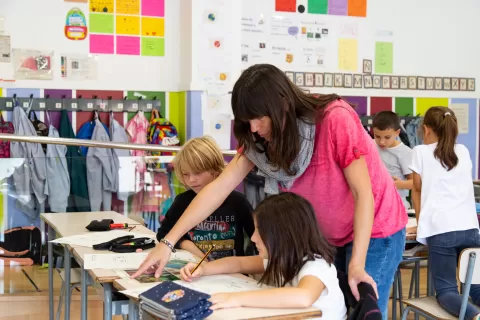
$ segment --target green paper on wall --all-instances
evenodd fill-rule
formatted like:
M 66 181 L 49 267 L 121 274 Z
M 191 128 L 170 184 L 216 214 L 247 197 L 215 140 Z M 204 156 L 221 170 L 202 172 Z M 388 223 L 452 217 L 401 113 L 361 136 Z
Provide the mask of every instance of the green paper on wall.
M 393 42 L 376 42 L 375 47 L 375 73 L 384 74 L 393 74 Z
M 161 105 L 159 111 L 162 116 L 166 116 L 166 94 L 165 92 L 153 91 L 127 91 L 127 99 L 132 100 L 137 100 L 141 97 L 144 100 L 152 100 L 155 98 L 160 101 Z M 137 113 L 129 113 L 128 116 L 128 120 L 129 120 Z M 149 121 L 150 119 L 150 113 L 145 113 L 145 117 L 146 116 Z
M 164 56 L 164 38 L 152 38 L 142 37 L 142 42 L 141 55 L 144 56 Z
M 104 14 L 98 13 L 100 14 L 91 13 L 90 16 L 90 32 L 96 33 L 113 34 L 114 32 L 114 15 L 110 14 Z
M 328 0 L 308 0 L 308 13 L 313 14 L 327 14 L 328 12 Z

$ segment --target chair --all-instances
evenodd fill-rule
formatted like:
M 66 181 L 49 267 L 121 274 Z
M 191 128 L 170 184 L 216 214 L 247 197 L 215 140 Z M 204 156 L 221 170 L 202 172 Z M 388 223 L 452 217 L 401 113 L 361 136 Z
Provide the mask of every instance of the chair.
M 480 254 L 480 249 L 476 248 L 477 249 L 464 249 L 460 255 L 458 266 L 458 279 L 464 286 L 460 313 L 458 319 L 463 320 L 465 316 L 471 284 L 480 284 L 480 267 L 475 268 L 475 261 L 478 254 Z M 409 312 L 412 311 L 428 319 L 435 319 L 444 320 L 457 319 L 457 318 L 445 311 L 438 303 L 435 297 L 426 297 L 424 298 L 410 299 L 403 301 L 407 306 L 403 314 L 402 319 L 403 320 L 407 318 Z
M 56 316 L 56 320 L 60 320 L 60 316 L 63 305 L 63 300 L 65 295 L 68 294 L 71 296 L 73 290 L 80 287 L 81 283 L 81 272 L 79 268 L 71 268 L 70 288 L 66 288 L 65 285 L 65 273 L 64 269 L 56 269 L 60 276 L 62 280 L 62 284 L 60 292 L 59 304 L 58 304 Z

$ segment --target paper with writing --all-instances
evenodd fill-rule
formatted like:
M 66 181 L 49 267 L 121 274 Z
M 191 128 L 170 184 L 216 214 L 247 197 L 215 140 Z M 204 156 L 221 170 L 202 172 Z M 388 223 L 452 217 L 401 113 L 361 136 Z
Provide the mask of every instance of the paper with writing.
M 339 39 L 338 50 L 338 66 L 339 70 L 345 71 L 358 72 L 358 43 L 357 39 Z

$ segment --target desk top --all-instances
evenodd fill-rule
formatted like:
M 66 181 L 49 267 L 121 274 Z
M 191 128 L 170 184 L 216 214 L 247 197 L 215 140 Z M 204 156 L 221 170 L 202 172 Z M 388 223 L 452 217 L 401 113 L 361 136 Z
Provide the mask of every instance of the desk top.
M 216 310 L 212 315 L 207 318 L 209 320 L 241 320 L 250 319 L 261 320 L 266 319 L 270 320 L 291 319 L 307 319 L 320 318 L 322 315 L 322 311 L 312 307 L 313 308 L 299 309 L 284 309 L 240 308 L 235 308 Z M 134 281 L 127 279 L 118 279 L 114 281 L 113 286 L 119 291 L 131 289 L 141 286 L 145 286 L 145 284 L 139 284 Z M 236 277 L 246 277 L 246 276 L 239 274 L 235 274 Z M 130 298 L 135 301 L 139 299 Z
M 127 223 L 137 225 L 137 222 L 113 211 L 97 211 L 95 212 L 79 212 L 57 213 L 45 213 L 41 214 L 41 219 L 45 221 L 48 225 L 54 229 L 58 237 L 64 237 L 87 233 L 90 232 L 85 228 L 92 220 L 113 219 L 115 223 Z M 135 229 L 139 227 L 138 225 Z

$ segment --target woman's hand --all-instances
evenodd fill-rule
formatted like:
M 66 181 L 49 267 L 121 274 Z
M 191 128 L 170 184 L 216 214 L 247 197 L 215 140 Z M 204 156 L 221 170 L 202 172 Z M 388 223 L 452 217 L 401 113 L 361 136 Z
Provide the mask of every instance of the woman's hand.
M 156 268 L 155 275 L 156 278 L 159 278 L 164 268 L 170 257 L 171 253 L 171 249 L 163 243 L 160 243 L 152 250 L 136 272 L 132 276 L 133 279 L 149 271 L 153 268 Z
M 232 308 L 241 307 L 240 303 L 236 297 L 238 297 L 233 293 L 220 293 L 218 294 L 213 294 L 209 300 L 213 304 L 210 309 L 212 310 L 221 309 Z
M 363 282 L 370 284 L 373 288 L 378 299 L 378 295 L 377 286 L 375 282 L 371 276 L 367 273 L 363 267 L 356 265 L 349 265 L 348 272 L 348 282 L 353 295 L 358 302 L 360 298 L 360 295 L 358 289 L 358 285 Z
M 201 277 L 204 273 L 204 267 L 201 265 L 197 268 L 193 274 L 191 272 L 196 266 L 198 264 L 194 263 L 189 263 L 183 267 L 180 271 L 180 275 L 183 281 L 192 282 L 192 279 Z

